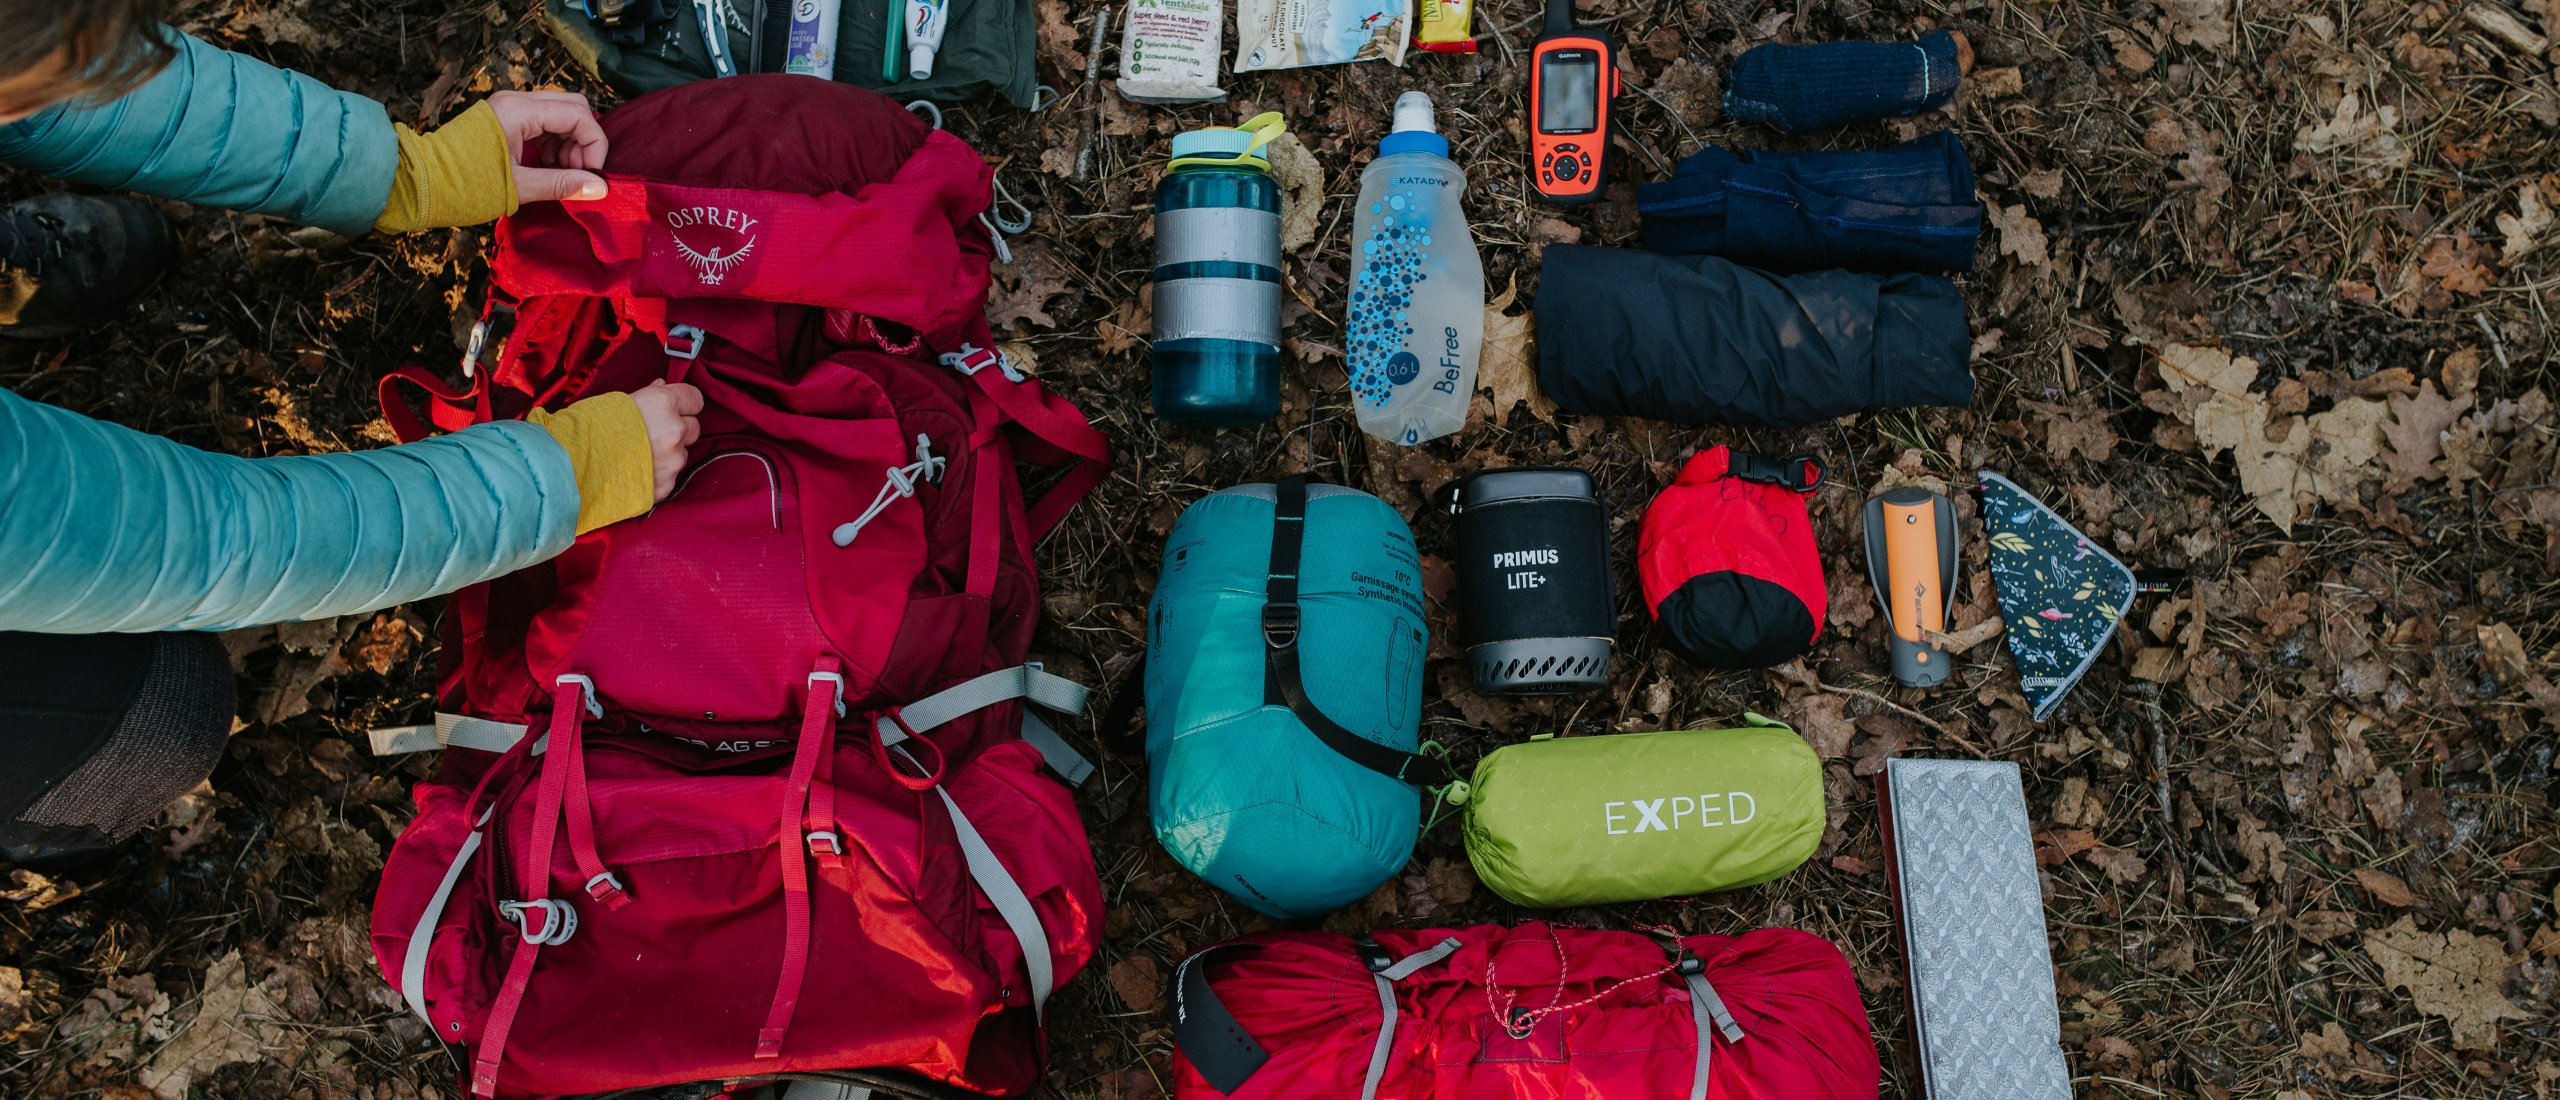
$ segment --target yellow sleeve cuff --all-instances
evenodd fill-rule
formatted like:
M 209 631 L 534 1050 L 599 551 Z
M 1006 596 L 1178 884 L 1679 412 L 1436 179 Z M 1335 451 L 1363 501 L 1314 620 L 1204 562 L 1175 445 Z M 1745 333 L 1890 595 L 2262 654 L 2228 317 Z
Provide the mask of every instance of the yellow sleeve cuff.
M 516 211 L 518 204 L 512 161 L 504 131 L 494 111 L 484 100 L 435 130 L 422 134 L 395 123 L 400 158 L 389 199 L 374 228 L 383 233 L 404 233 L 428 228 L 479 225 Z
M 654 460 L 646 424 L 637 405 L 628 393 L 610 393 L 583 399 L 556 413 L 535 409 L 525 419 L 546 429 L 569 455 L 579 496 L 578 535 L 648 512 L 655 505 Z

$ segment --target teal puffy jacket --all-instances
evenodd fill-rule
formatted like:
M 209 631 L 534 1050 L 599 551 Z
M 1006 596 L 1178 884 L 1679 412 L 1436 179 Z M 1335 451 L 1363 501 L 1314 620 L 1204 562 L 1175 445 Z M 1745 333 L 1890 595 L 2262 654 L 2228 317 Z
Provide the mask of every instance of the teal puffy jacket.
M 62 633 L 226 628 L 356 613 L 435 595 L 546 559 L 568 546 L 574 534 L 579 498 L 567 455 L 544 429 L 518 422 L 483 425 L 434 440 L 369 452 L 252 460 L 205 452 L 0 393 L 0 629 Z M 0 128 L 0 162 L 76 181 L 267 214 L 352 235 L 366 232 L 387 201 L 399 159 L 394 131 L 380 104 L 172 32 L 180 57 L 147 84 L 109 103 L 62 105 Z

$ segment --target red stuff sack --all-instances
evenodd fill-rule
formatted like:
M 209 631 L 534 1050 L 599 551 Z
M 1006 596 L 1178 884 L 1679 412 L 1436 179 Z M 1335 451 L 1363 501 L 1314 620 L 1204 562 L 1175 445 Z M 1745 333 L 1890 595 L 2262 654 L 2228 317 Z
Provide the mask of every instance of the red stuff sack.
M 1080 710 L 1084 689 L 1024 664 L 1039 605 L 1031 548 L 1107 468 L 1107 446 L 1080 414 L 994 352 L 982 312 L 993 242 L 980 226 L 992 175 L 976 153 L 875 93 L 785 75 L 693 83 L 637 99 L 604 118 L 614 174 L 604 200 L 531 206 L 500 223 L 485 338 L 504 345 L 464 391 L 412 369 L 384 381 L 385 413 L 404 436 L 425 431 L 397 388 L 425 385 L 433 422 L 448 429 L 667 379 L 703 389 L 702 436 L 673 494 L 648 515 L 586 534 L 556 560 L 462 591 L 451 600 L 436 732 L 448 751 L 385 868 L 372 935 L 383 972 L 440 1040 L 461 1047 L 471 1096 L 539 1097 L 813 1070 L 890 1069 L 985 1093 L 1025 1093 L 1040 1076 L 1040 1005 L 1092 956 L 1101 923 L 1097 874 L 1068 789 L 1034 772 L 1062 743 L 1021 704 Z M 1064 467 L 1045 495 L 1027 504 L 1015 462 Z M 477 337 L 467 371 L 490 358 Z
M 1667 943 L 1629 932 L 1560 929 L 1533 922 L 1511 927 L 1379 931 L 1360 938 L 1309 932 L 1262 933 L 1212 947 L 1183 960 L 1172 979 L 1177 1100 L 1323 1098 L 1507 1097 L 1522 1100 L 1650 1098 L 1704 1100 L 1872 1100 L 1879 1094 L 1880 1066 L 1854 976 L 1841 952 L 1820 938 L 1794 930 L 1760 929 L 1735 937 L 1698 935 Z
M 1696 453 L 1647 509 L 1640 531 L 1638 570 L 1646 602 L 1672 651 L 1695 663 L 1711 667 L 1744 668 L 1774 667 L 1806 651 L 1820 635 L 1826 611 L 1827 591 L 1805 500 L 1820 487 L 1824 472 L 1820 461 L 1806 456 L 1778 460 L 1718 445 Z

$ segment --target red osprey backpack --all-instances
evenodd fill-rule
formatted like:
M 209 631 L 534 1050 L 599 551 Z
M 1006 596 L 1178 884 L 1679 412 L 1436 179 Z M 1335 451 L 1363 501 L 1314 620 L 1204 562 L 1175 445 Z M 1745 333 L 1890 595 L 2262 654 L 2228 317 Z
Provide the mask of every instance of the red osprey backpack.
M 1853 973 L 1838 949 L 1816 936 L 1788 929 L 1760 929 L 1735 937 L 1699 935 L 1664 943 L 1632 932 L 1562 929 L 1531 921 L 1515 927 L 1379 931 L 1360 938 L 1313 932 L 1262 933 L 1208 948 L 1182 961 L 1172 979 L 1176 1100 L 1279 1100 L 1502 1097 L 1514 1100 L 1876 1100 L 1881 1067 Z
M 992 243 L 977 219 L 991 199 L 990 170 L 972 150 L 875 93 L 798 76 L 755 76 L 690 84 L 636 99 L 605 118 L 614 177 L 604 200 L 530 207 L 500 223 L 487 334 L 505 341 L 471 390 L 455 393 L 415 370 L 385 381 L 385 413 L 404 435 L 425 430 L 392 393 L 401 381 L 428 385 L 432 419 L 449 428 L 666 379 L 702 388 L 702 436 L 675 491 L 649 515 L 588 533 L 554 561 L 463 590 L 452 601 L 436 736 L 449 750 L 386 866 L 371 929 L 383 972 L 439 1039 L 462 1048 L 472 1097 L 536 1097 L 822 1070 L 893 1069 L 981 1093 L 1021 1094 L 1039 1078 L 1042 1002 L 1092 956 L 1101 921 L 1096 870 L 1067 787 L 1036 773 L 1043 754 L 1023 737 L 1064 748 L 1021 704 L 1080 710 L 1085 690 L 1024 663 L 1039 606 L 1031 548 L 1106 468 L 1103 437 L 994 350 L 982 312 Z M 1016 461 L 1067 468 L 1027 507 Z

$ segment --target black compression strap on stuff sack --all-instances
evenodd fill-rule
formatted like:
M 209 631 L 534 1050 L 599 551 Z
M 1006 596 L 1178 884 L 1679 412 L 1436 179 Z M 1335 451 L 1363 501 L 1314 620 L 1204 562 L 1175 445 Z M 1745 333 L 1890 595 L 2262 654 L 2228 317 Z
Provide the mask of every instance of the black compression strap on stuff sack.
M 1272 544 L 1262 619 L 1266 659 L 1266 704 L 1286 705 L 1317 738 L 1336 753 L 1357 764 L 1403 782 L 1429 788 L 1444 786 L 1454 779 L 1452 771 L 1439 759 L 1382 746 L 1342 727 L 1325 715 L 1308 695 L 1301 678 L 1298 647 L 1302 625 L 1298 572 L 1301 562 L 1308 503 L 1308 481 L 1302 474 L 1283 479 L 1277 484 Z
M 1208 957 L 1219 952 L 1238 949 L 1251 945 L 1228 944 L 1209 947 L 1182 960 L 1170 984 L 1174 1040 L 1180 1053 L 1218 1092 L 1232 1094 L 1269 1060 L 1269 1054 L 1241 1025 L 1218 998 L 1208 979 Z

